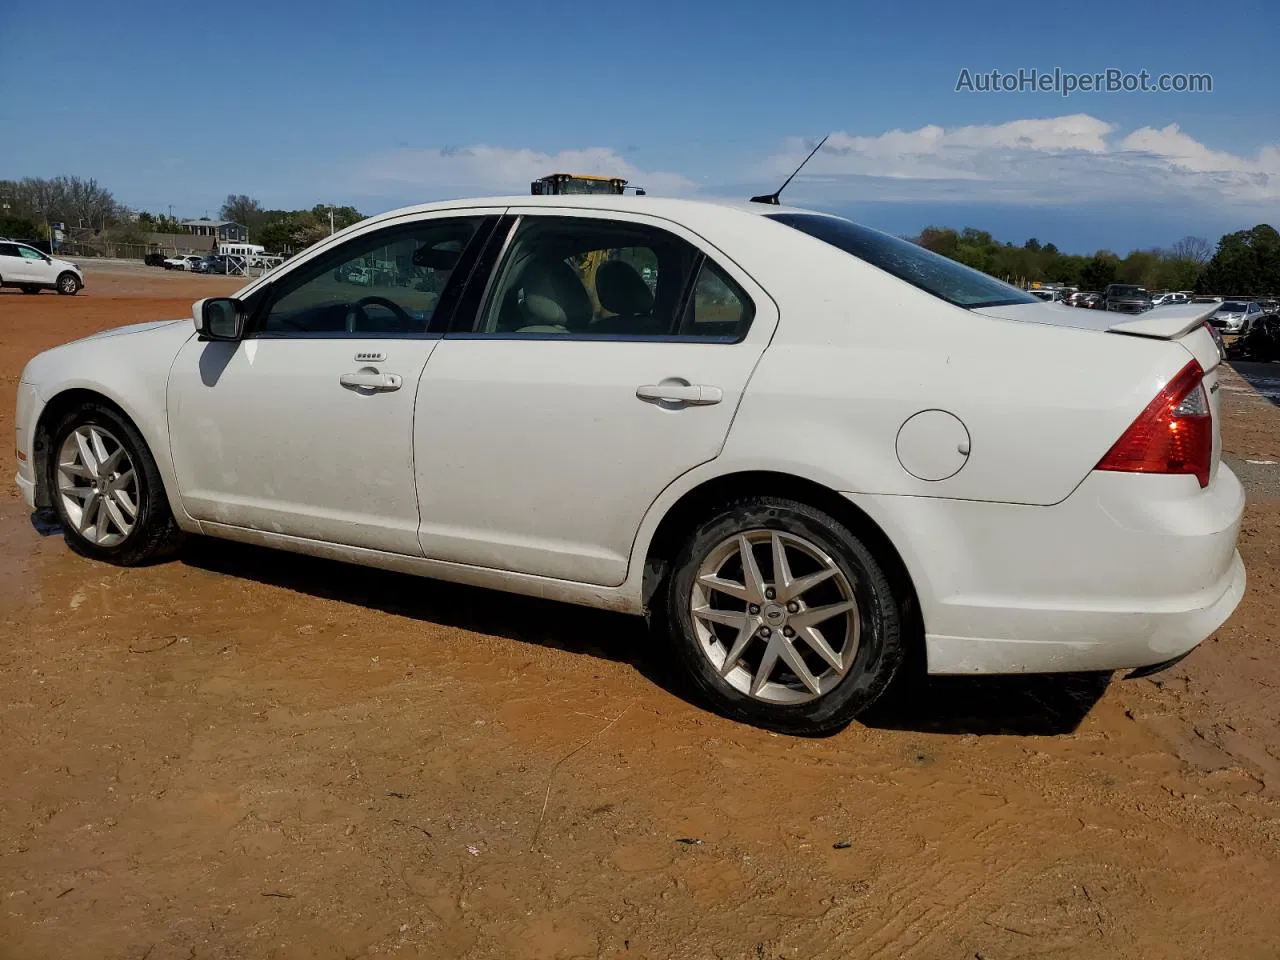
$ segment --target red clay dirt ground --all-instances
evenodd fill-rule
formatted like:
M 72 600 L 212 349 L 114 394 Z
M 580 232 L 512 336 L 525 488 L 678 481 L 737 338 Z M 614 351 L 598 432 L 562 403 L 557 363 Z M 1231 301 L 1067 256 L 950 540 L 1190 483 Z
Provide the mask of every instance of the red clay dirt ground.
M 722 720 L 683 700 L 637 620 L 226 544 L 193 543 L 178 562 L 132 571 L 88 562 L 37 531 L 10 483 L 0 495 L 0 957 L 148 959 L 349 957 L 658 958 L 1275 958 L 1280 952 L 1280 686 L 1275 595 L 1280 573 L 1280 505 L 1266 492 L 1250 502 L 1241 544 L 1251 580 L 1243 605 L 1223 629 L 1177 668 L 1147 680 L 1072 678 L 933 681 L 833 738 L 784 738 Z M 88 288 L 77 298 L 0 293 L 0 433 L 12 450 L 12 396 L 23 363 L 38 350 L 114 324 L 187 315 L 191 298 L 234 289 L 235 281 L 90 267 Z M 1242 458 L 1280 460 L 1280 412 L 1236 377 L 1225 391 L 1225 449 Z

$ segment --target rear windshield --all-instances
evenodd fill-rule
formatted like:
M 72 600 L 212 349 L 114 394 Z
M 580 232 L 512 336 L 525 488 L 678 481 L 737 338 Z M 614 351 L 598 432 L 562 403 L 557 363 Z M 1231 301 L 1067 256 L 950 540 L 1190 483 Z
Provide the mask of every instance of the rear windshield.
M 1038 303 L 1039 299 L 981 272 L 934 253 L 913 243 L 867 228 L 837 217 L 817 214 L 780 214 L 769 217 L 838 248 L 902 280 L 952 304 L 969 309 L 1011 304 Z

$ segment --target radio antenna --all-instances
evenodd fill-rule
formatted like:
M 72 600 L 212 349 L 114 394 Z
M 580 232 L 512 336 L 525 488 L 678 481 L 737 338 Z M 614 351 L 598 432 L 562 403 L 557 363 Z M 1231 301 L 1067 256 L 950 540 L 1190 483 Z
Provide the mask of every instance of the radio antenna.
M 809 161 L 821 148 L 829 138 L 830 133 L 817 144 L 805 159 L 774 193 L 766 195 L 755 196 L 751 198 L 751 202 L 775 205 L 780 205 L 780 194 Z

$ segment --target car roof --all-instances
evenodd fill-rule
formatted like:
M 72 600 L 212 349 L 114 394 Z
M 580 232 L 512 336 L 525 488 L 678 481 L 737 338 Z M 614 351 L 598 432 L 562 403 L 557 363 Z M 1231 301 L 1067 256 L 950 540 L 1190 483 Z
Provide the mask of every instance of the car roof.
M 370 221 L 375 221 L 440 210 L 481 206 L 549 207 L 644 213 L 679 221 L 689 217 L 722 216 L 726 214 L 745 213 L 760 216 L 780 213 L 830 215 L 820 211 L 790 206 L 766 204 L 729 198 L 691 199 L 652 196 L 569 194 L 565 195 L 522 195 L 461 198 L 407 206 L 376 215 Z

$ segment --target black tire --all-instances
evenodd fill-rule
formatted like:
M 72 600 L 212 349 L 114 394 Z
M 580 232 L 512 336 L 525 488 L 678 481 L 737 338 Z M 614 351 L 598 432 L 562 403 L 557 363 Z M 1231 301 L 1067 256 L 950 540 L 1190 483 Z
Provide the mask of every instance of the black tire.
M 32 295 L 41 293 L 41 288 L 37 286 L 31 286 L 29 285 L 21 287 L 21 291 L 23 294 Z
M 654 626 L 665 631 L 675 658 L 700 698 L 724 715 L 749 724 L 787 734 L 814 736 L 839 731 L 876 701 L 889 686 L 904 659 L 904 597 L 899 596 L 874 553 L 851 530 L 828 514 L 798 501 L 772 496 L 749 496 L 722 505 L 693 530 L 674 563 L 672 570 L 656 597 Z M 819 548 L 833 560 L 854 592 L 860 636 L 852 665 L 829 691 L 801 703 L 776 703 L 754 698 L 722 679 L 700 644 L 689 605 L 698 569 L 710 552 L 738 533 L 767 529 L 800 537 Z M 765 643 L 758 635 L 753 644 Z
M 73 272 L 67 271 L 59 275 L 56 285 L 57 292 L 62 295 L 75 295 L 81 287 L 80 282 Z
M 140 566 L 170 557 L 181 547 L 184 536 L 174 520 L 159 472 L 146 444 L 132 423 L 115 409 L 104 404 L 89 403 L 66 414 L 53 426 L 46 467 L 46 488 L 63 529 L 66 542 L 72 550 L 88 558 L 122 566 Z M 105 428 L 125 449 L 134 466 L 137 483 L 137 517 L 132 530 L 121 542 L 108 546 L 95 544 L 81 534 L 69 516 L 62 497 L 58 493 L 58 457 L 64 441 L 75 429 L 85 425 L 95 425 Z

